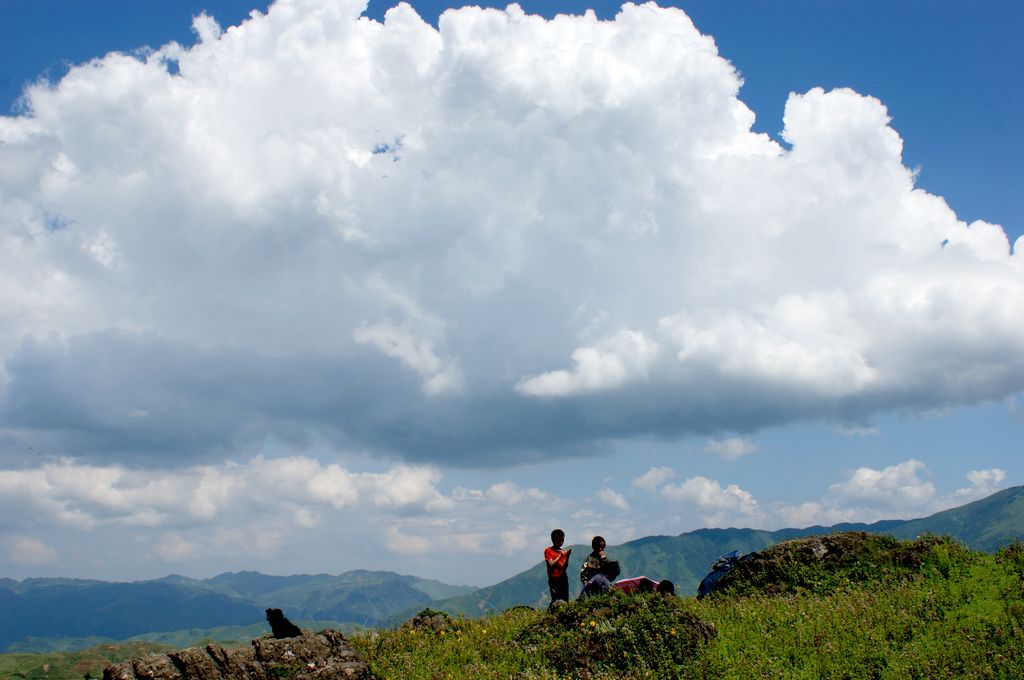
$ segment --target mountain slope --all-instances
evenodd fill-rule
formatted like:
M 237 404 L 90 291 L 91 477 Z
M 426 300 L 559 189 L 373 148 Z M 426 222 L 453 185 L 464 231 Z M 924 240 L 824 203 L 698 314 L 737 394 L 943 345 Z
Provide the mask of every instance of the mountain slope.
M 782 541 L 803 536 L 844 531 L 861 531 L 890 534 L 898 538 L 911 539 L 925 533 L 948 534 L 965 546 L 974 550 L 992 552 L 1014 539 L 1024 538 L 1024 486 L 1004 490 L 986 498 L 924 518 L 908 520 L 886 520 L 870 524 L 841 523 L 830 527 L 816 526 L 800 529 L 791 528 L 772 531 L 745 529 L 703 529 L 672 536 L 650 536 L 607 548 L 609 556 L 619 561 L 623 576 L 645 575 L 657 580 L 667 578 L 674 581 L 678 594 L 692 594 L 717 557 L 735 550 L 744 553 L 758 551 Z M 477 616 L 519 605 L 546 606 L 548 601 L 545 570 L 541 561 L 531 568 L 497 584 L 479 589 L 472 593 L 435 602 L 430 606 L 449 612 Z M 576 597 L 580 589 L 578 570 L 590 546 L 574 546 L 569 568 L 571 596 Z M 391 620 L 392 624 L 413 612 L 408 611 Z
M 1015 538 L 1020 539 L 1024 534 L 1024 485 L 1003 490 L 985 498 L 923 518 L 908 521 L 889 532 L 899 538 L 912 538 L 924 533 L 953 536 L 966 546 L 984 552 L 994 552 Z
M 263 619 L 263 611 L 251 603 L 208 592 L 192 592 L 167 583 L 141 582 L 137 583 L 102 583 L 86 585 L 37 585 L 21 593 L 0 590 L 0 605 L 5 613 L 0 631 L 0 648 L 4 648 L 11 642 L 30 637 L 78 637 L 99 636 L 118 640 L 153 631 L 166 631 L 195 627 L 206 627 L 247 624 Z
M 272 576 L 250 571 L 221 574 L 210 579 L 194 579 L 174 574 L 152 581 L 117 583 L 58 578 L 38 578 L 3 582 L 0 591 L 0 610 L 7 615 L 0 618 L 0 650 L 30 638 L 62 639 L 99 637 L 119 640 L 143 634 L 235 626 L 265 625 L 264 610 L 269 607 L 282 608 L 293 621 L 330 622 L 334 625 L 376 626 L 404 611 L 422 608 L 438 597 L 449 597 L 474 591 L 471 587 L 453 585 L 390 572 L 358 570 L 337 574 Z
M 26 579 L 20 582 L 4 579 L 0 586 L 0 648 L 27 638 L 86 638 L 93 635 L 120 640 L 140 634 L 232 626 L 263 625 L 265 607 L 280 607 L 294 621 L 323 621 L 374 626 L 397 624 L 425 606 L 475 616 L 517 605 L 545 606 L 547 593 L 544 565 L 539 561 L 533 567 L 500 583 L 477 590 L 389 572 L 358 570 L 337 574 L 270 576 L 254 572 L 225 573 L 203 580 L 174 575 L 153 581 L 118 583 L 70 579 Z M 624 576 L 642 575 L 675 581 L 679 594 L 691 593 L 717 557 L 730 551 L 753 552 L 793 537 L 852 530 L 891 534 L 899 538 L 912 538 L 924 533 L 948 534 L 970 548 L 989 552 L 1013 539 L 1024 537 L 1024 487 L 1015 487 L 974 502 L 924 518 L 770 531 L 747 529 L 704 529 L 673 536 L 650 536 L 609 548 L 609 554 L 620 562 Z M 570 585 L 573 596 L 579 593 L 578 569 L 590 546 L 575 546 L 570 563 Z

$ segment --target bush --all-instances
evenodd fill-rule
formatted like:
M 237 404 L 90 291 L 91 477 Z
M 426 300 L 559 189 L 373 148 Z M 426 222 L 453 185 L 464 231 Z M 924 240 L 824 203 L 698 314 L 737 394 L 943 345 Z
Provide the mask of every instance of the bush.
M 617 674 L 651 672 L 660 677 L 677 676 L 680 664 L 695 657 L 701 648 L 712 640 L 715 634 L 714 626 L 704 622 L 682 608 L 679 599 L 655 594 L 626 595 L 616 590 L 610 593 L 568 603 L 547 614 L 523 632 L 520 641 L 525 644 L 538 646 L 553 669 L 561 673 L 613 672 Z
M 810 593 L 823 595 L 857 585 L 888 583 L 892 584 L 919 577 L 926 572 L 947 579 L 962 573 L 974 561 L 974 554 L 947 537 L 924 536 L 912 541 L 900 541 L 889 536 L 855 532 L 847 532 L 790 540 L 754 554 L 740 563 L 720 580 L 713 594 L 745 595 Z

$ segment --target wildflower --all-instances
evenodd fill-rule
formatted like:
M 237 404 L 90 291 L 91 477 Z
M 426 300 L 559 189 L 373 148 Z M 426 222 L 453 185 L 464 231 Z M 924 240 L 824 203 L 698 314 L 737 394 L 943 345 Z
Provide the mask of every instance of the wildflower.
M 597 626 L 596 625 L 596 621 L 592 620 L 590 622 L 590 626 L 593 627 Z
M 670 634 L 674 636 L 678 633 L 677 632 L 675 628 L 673 628 L 670 630 Z

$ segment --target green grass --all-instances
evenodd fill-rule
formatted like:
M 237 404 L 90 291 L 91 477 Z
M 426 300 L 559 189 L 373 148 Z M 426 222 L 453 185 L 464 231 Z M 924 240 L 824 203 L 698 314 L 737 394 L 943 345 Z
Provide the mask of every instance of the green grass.
M 794 564 L 788 576 L 805 584 L 778 594 L 725 595 L 702 600 L 680 598 L 670 607 L 659 606 L 658 596 L 633 597 L 614 596 L 573 603 L 553 616 L 539 611 L 519 610 L 475 620 L 454 619 L 452 630 L 442 635 L 409 628 L 360 634 L 352 639 L 379 678 L 624 678 L 1024 678 L 1024 547 L 1017 543 L 993 556 L 970 552 L 947 540 L 928 538 L 910 544 L 869 543 L 870 551 L 895 549 L 896 557 L 928 547 L 921 560 L 895 566 L 888 560 L 871 574 L 866 556 L 841 565 L 839 575 L 819 573 L 805 564 Z M 682 614 L 714 626 L 715 636 L 708 642 L 682 637 Z
M 769 584 L 764 570 L 750 576 L 759 580 L 760 592 L 737 584 L 734 591 L 704 599 L 614 595 L 571 603 L 553 613 L 522 608 L 479 619 L 456 617 L 426 625 L 360 632 L 350 638 L 379 679 L 499 678 L 503 679 L 606 678 L 1024 678 L 1024 545 L 1013 544 L 993 556 L 968 551 L 948 540 L 931 537 L 908 543 L 869 540 L 851 557 L 818 566 L 787 558 L 771 562 L 775 581 Z M 140 655 L 142 650 L 103 646 L 73 655 L 0 655 L 0 678 L 82 678 L 87 669 L 86 658 L 110 647 L 120 659 Z M 91 662 L 92 677 L 107 662 Z M 49 663 L 49 673 L 41 673 L 42 663 Z
M 41 654 L 15 653 L 0 654 L 0 680 L 11 678 L 52 679 L 68 679 L 81 680 L 87 675 L 93 678 L 101 678 L 103 669 L 109 664 L 134 658 L 161 651 L 168 651 L 167 647 L 150 643 L 134 642 L 128 643 L 98 645 L 90 649 L 72 652 L 53 652 Z

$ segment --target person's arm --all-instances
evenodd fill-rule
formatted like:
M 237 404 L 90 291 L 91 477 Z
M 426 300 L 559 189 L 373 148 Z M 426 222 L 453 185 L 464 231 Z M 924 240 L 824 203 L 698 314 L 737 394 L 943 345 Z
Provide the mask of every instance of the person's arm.
M 555 557 L 546 560 L 547 566 L 552 567 L 558 565 L 566 565 L 570 554 L 571 554 L 571 548 L 564 548 L 559 550 Z

